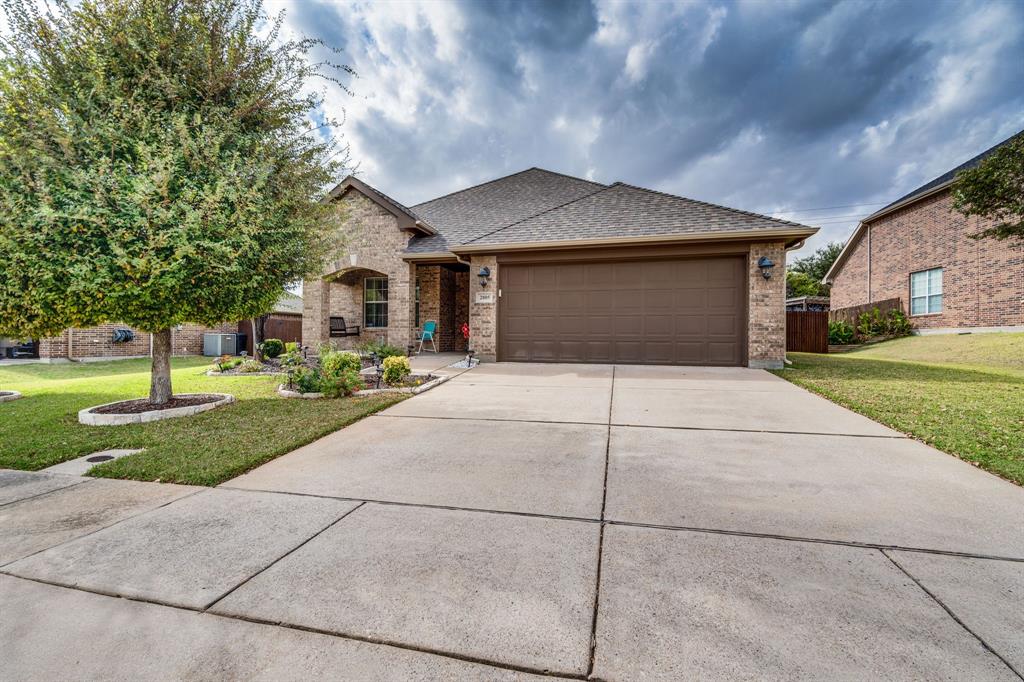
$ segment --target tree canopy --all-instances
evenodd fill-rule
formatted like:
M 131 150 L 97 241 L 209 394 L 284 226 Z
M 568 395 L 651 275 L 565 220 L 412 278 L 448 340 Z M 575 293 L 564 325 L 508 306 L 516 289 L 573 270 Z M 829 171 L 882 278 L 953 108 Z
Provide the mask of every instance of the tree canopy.
M 787 297 L 812 296 L 829 296 L 829 287 L 823 281 L 824 277 L 843 249 L 843 244 L 839 242 L 831 242 L 803 258 L 797 259 L 791 264 L 787 265 L 786 279 L 787 283 Z
M 331 245 L 337 211 L 318 201 L 347 158 L 334 133 L 338 121 L 318 115 L 323 96 L 309 86 L 318 76 L 339 82 L 347 67 L 309 59 L 320 41 L 280 37 L 281 16 L 268 18 L 259 0 L 59 0 L 42 12 L 34 0 L 2 0 L 11 32 L 0 41 L 0 258 L 6 274 L 0 281 L 0 335 L 41 337 L 104 322 L 122 322 L 145 331 L 162 332 L 185 321 L 206 324 L 250 318 L 269 310 L 285 286 L 318 269 Z
M 954 209 L 966 216 L 977 216 L 993 220 L 995 224 L 971 236 L 978 238 L 1006 239 L 1011 237 L 1024 240 L 1024 131 L 999 147 L 975 167 L 958 172 L 952 191 Z

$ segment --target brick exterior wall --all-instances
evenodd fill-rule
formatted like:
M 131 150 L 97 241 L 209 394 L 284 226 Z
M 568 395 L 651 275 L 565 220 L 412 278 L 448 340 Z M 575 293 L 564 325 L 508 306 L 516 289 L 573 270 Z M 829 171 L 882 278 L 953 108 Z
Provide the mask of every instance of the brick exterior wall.
M 755 368 L 780 368 L 784 365 L 786 343 L 785 294 L 785 244 L 781 242 L 751 244 L 748 256 L 748 366 Z M 776 264 L 769 279 L 764 279 L 757 264 L 761 256 L 766 256 Z
M 831 292 L 833 309 L 898 297 L 902 299 L 905 311 L 909 316 L 911 272 L 943 267 L 943 309 L 940 314 L 911 316 L 913 325 L 921 329 L 1018 326 L 1024 324 L 1024 249 L 1019 242 L 969 238 L 993 223 L 975 217 L 967 218 L 952 210 L 951 192 L 946 190 L 872 222 L 834 279 Z
M 313 347 L 329 341 L 337 347 L 350 348 L 371 339 L 383 340 L 404 350 L 412 343 L 414 318 L 416 267 L 401 258 L 411 234 L 399 229 L 397 219 L 379 205 L 353 188 L 336 202 L 339 210 L 345 212 L 343 227 L 346 242 L 343 256 L 326 264 L 322 276 L 304 281 L 303 344 Z M 379 329 L 365 329 L 363 306 L 364 279 L 374 276 L 386 276 L 388 280 L 388 327 Z M 347 325 L 359 325 L 362 329 L 360 336 L 329 338 L 329 318 L 333 316 L 344 316 Z
M 93 327 L 66 331 L 60 336 L 41 340 L 39 346 L 39 358 L 51 360 L 150 357 L 150 333 L 142 332 L 124 324 L 109 323 Z M 215 328 L 191 324 L 182 325 L 182 329 L 172 329 L 172 353 L 178 356 L 202 354 L 202 334 L 207 333 L 235 333 L 238 324 L 225 322 Z M 117 329 L 131 329 L 136 335 L 131 342 L 113 343 L 113 332 Z
M 486 289 L 481 286 L 477 277 L 469 277 L 469 320 L 470 332 L 469 347 L 474 350 L 482 361 L 496 361 L 497 338 L 498 268 L 496 256 L 486 255 L 484 256 L 473 256 L 471 260 L 470 273 L 477 273 L 483 267 L 488 267 L 492 275 Z M 476 303 L 477 294 L 485 291 L 494 292 L 497 301 L 492 304 Z
M 461 352 L 466 350 L 467 344 L 459 329 L 461 324 L 468 321 L 468 272 L 441 265 L 423 265 L 417 267 L 417 281 L 420 288 L 420 305 L 419 328 L 427 321 L 432 320 L 438 323 L 438 332 L 436 340 L 438 350 L 442 352 Z

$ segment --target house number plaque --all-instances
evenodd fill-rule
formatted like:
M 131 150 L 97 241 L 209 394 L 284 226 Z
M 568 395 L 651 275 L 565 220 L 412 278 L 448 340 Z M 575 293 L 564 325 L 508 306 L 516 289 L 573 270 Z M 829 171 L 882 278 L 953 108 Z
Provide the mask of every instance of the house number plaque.
M 482 291 L 476 292 L 475 299 L 475 303 L 480 304 L 493 304 L 495 301 L 495 296 L 493 291 Z

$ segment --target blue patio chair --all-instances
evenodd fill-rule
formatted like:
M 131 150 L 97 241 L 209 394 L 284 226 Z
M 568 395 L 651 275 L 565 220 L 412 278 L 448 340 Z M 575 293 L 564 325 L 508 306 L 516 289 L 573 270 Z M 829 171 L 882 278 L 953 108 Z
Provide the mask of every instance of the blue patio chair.
M 426 321 L 423 326 L 423 328 L 419 333 L 419 348 L 418 352 L 422 352 L 423 348 L 424 342 L 429 341 L 433 349 L 433 352 L 438 353 L 435 338 L 437 331 L 437 325 L 436 321 Z

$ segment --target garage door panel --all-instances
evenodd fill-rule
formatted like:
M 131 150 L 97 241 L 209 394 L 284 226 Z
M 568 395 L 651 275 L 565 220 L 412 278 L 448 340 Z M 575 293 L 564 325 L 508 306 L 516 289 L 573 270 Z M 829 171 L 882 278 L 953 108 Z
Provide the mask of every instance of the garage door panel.
M 502 291 L 500 302 L 499 355 L 502 360 L 720 365 L 742 365 L 744 354 L 746 276 L 745 259 L 740 257 L 712 258 L 610 263 L 566 263 L 535 265 L 503 265 L 500 271 Z

